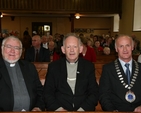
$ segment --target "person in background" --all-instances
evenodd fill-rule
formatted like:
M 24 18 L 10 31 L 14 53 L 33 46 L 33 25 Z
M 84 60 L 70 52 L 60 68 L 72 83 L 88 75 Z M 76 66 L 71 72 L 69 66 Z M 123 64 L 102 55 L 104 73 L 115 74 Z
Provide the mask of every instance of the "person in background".
M 112 37 L 111 38 L 108 34 L 106 37 L 106 41 L 103 45 L 103 47 L 109 47 L 111 51 L 115 51 L 115 46 L 114 48 L 115 42 Z
M 103 52 L 105 55 L 110 55 L 110 51 L 111 51 L 109 47 L 104 47 Z
M 141 53 L 138 57 L 137 61 L 140 63 L 141 63 Z
M 26 50 L 31 47 L 32 43 L 32 39 L 30 35 L 29 36 L 28 28 L 29 27 L 27 27 L 23 34 L 22 45 L 23 43 L 23 50 L 24 48 L 23 52 L 25 52 L 23 54 L 25 54 Z M 23 56 L 24 56 L 25 55 L 23 55 Z
M 94 64 L 91 62 L 79 57 L 79 55 L 82 51 L 83 47 L 81 44 L 81 40 L 80 39 L 76 34 L 70 33 L 64 37 L 63 44 L 62 48 L 61 46 L 62 52 L 67 56 L 60 59 L 50 63 L 48 67 L 48 70 L 44 86 L 44 90 L 43 94 L 47 111 L 94 111 L 98 101 L 98 85 L 96 81 Z
M 48 47 L 50 55 L 50 61 L 53 61 L 53 55 L 55 51 L 55 42 L 54 41 L 50 41 L 48 44 Z
M 92 38 L 88 38 L 87 41 L 87 45 L 92 48 L 94 47 L 94 43 Z
M 83 58 L 92 62 L 96 62 L 96 54 L 94 48 L 88 46 L 87 43 L 87 39 L 84 37 L 80 37 L 83 47 L 82 53 L 80 53 L 80 57 L 84 57 Z
M 13 36 L 9 36 L 3 40 L 1 48 L 2 50 L 2 58 L 0 58 L 0 111 L 39 111 L 44 110 L 44 103 L 42 99 L 43 87 L 39 79 L 37 71 L 34 65 L 24 60 L 20 60 L 20 57 L 22 53 L 22 45 L 21 41 L 17 38 Z
M 127 112 L 141 112 L 141 89 L 140 91 L 141 83 L 141 64 L 136 62 L 132 57 L 132 52 L 134 48 L 134 43 L 131 37 L 127 35 L 120 35 L 116 38 L 115 43 L 115 47 L 116 51 L 118 54 L 118 58 L 114 61 L 103 66 L 102 73 L 99 84 L 99 100 L 103 110 L 106 111 L 112 111 Z
M 30 62 L 50 62 L 50 57 L 49 50 L 42 47 L 41 44 L 41 37 L 38 35 L 34 35 L 32 38 L 32 47 L 31 47 L 28 49 L 27 50 L 25 54 L 25 60 L 29 61 Z
M 42 41 L 41 46 L 47 49 L 48 49 L 48 37 L 45 35 L 42 36 Z
M 54 41 L 54 39 L 52 35 L 49 35 L 48 38 L 48 42 L 53 41 Z
M 103 54 L 103 48 L 100 44 L 100 40 L 99 42 L 98 40 L 94 42 L 94 50 L 96 51 L 96 55 L 99 55 L 100 53 L 100 56 L 102 52 Z
M 62 53 L 61 48 L 62 44 L 63 46 L 63 41 L 64 35 L 61 35 L 57 33 L 55 35 L 55 43 L 56 45 L 53 56 L 53 61 L 55 61 L 63 57 L 64 57 L 66 56 Z

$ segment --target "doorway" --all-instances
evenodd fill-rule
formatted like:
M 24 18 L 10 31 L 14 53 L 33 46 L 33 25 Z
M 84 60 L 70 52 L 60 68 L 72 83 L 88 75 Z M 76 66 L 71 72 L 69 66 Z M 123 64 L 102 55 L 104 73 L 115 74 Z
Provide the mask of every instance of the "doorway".
M 41 36 L 46 35 L 46 36 L 51 35 L 52 35 L 52 23 L 50 22 L 32 22 L 32 34 L 33 32 L 36 33 Z

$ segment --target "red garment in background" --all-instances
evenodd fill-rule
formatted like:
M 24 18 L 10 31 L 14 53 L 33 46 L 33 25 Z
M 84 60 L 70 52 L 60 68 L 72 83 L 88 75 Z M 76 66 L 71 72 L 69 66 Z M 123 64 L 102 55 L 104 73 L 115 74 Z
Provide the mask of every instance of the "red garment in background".
M 83 56 L 81 52 L 80 57 L 84 57 L 83 58 L 92 62 L 96 62 L 96 54 L 94 48 L 87 46 L 87 50 L 85 56 Z

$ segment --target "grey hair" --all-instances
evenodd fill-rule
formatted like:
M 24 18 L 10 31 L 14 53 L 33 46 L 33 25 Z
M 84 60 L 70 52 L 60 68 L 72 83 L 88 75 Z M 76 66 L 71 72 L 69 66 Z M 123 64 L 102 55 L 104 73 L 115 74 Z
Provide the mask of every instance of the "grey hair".
M 3 45 L 5 45 L 5 42 L 10 39 L 17 40 L 20 44 L 21 51 L 20 55 L 21 57 L 22 51 L 22 43 L 20 39 L 12 35 L 13 36 L 9 36 L 3 39 L 2 43 L 2 51 L 3 53 L 3 48 L 4 46 Z
M 80 46 L 82 43 L 80 37 L 78 36 L 74 33 L 68 33 L 68 34 L 64 36 L 63 41 L 63 47 L 65 45 L 65 41 L 68 37 L 72 36 L 78 39 Z
M 118 39 L 122 37 L 126 37 L 130 39 L 132 42 L 132 46 L 134 46 L 134 42 L 132 38 L 133 37 L 131 37 L 128 35 L 127 35 L 122 34 L 118 36 L 115 40 L 115 49 L 117 47 L 117 43 L 116 45 Z

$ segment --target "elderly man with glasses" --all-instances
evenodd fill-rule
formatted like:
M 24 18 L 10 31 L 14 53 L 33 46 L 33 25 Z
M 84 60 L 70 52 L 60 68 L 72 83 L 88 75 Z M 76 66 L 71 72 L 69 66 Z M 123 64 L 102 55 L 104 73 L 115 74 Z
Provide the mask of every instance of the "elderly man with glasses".
M 38 74 L 35 67 L 32 63 L 29 62 L 24 60 L 20 60 L 20 59 L 22 52 L 22 45 L 21 41 L 17 38 L 13 36 L 9 36 L 3 40 L 1 48 L 2 50 L 2 58 L 0 58 L 0 111 L 40 111 L 44 109 L 44 104 L 42 98 L 42 90 L 43 86 L 42 86 L 38 76 Z

